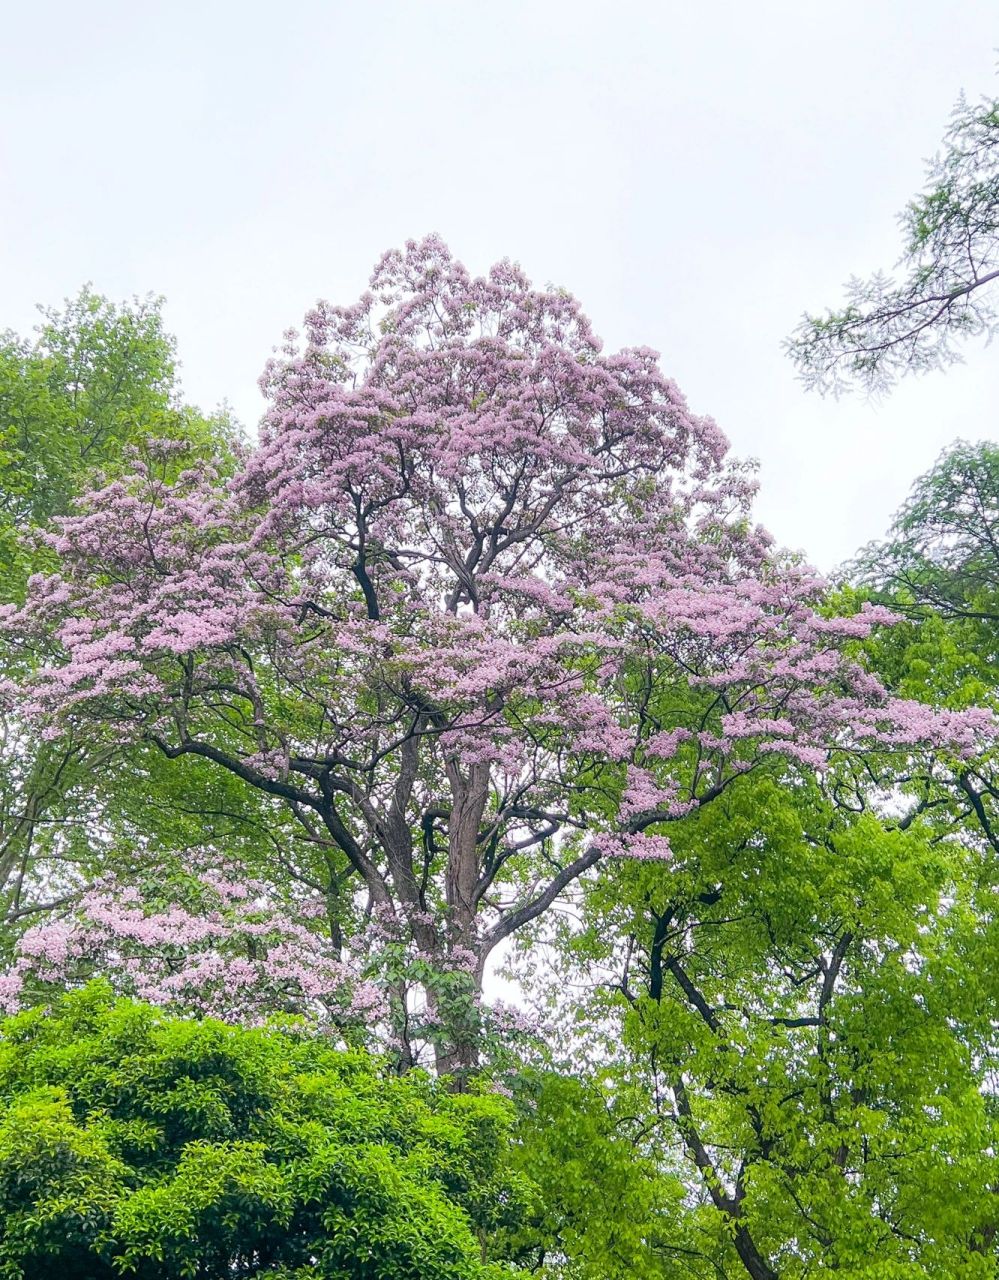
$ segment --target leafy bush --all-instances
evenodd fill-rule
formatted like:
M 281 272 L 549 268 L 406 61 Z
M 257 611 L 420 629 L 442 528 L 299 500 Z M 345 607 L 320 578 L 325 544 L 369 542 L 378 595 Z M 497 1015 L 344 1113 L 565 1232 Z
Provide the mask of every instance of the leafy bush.
M 172 1018 L 142 1004 L 113 999 L 107 987 L 95 983 L 46 1010 L 37 1009 L 0 1021 L 0 1276 L 92 1280 L 121 1276 L 218 1280 L 257 1275 L 340 1280 L 485 1280 L 499 1270 L 484 1260 L 487 1232 L 517 1211 L 521 1187 L 500 1163 L 512 1112 L 499 1096 L 451 1095 L 421 1073 L 388 1077 L 367 1053 L 339 1051 L 292 1029 L 250 1029 Z

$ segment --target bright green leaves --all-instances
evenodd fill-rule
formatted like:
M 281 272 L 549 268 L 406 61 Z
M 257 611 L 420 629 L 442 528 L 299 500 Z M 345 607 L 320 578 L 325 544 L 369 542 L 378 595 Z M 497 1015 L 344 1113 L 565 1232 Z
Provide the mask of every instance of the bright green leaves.
M 64 1271 L 67 1276 L 100 1276 L 112 1274 L 91 1252 L 92 1242 L 111 1227 L 116 1206 L 125 1189 L 126 1167 L 113 1156 L 102 1134 L 86 1131 L 76 1124 L 67 1096 L 61 1090 L 43 1088 L 21 1096 L 5 1107 L 0 1123 L 0 1196 L 3 1202 L 3 1223 L 0 1229 L 0 1276 L 15 1278 Z M 94 1271 L 86 1271 L 88 1256 L 94 1264 Z
M 502 1168 L 513 1114 L 496 1096 L 451 1096 L 418 1072 L 404 1078 L 383 1076 L 374 1060 L 360 1053 L 342 1053 L 307 1037 L 176 1020 L 124 1001 L 116 1004 L 99 985 L 67 998 L 51 1014 L 38 1009 L 0 1024 L 0 1275 L 13 1279 L 58 1273 L 83 1280 L 112 1275 L 214 1279 L 261 1274 L 388 1280 L 481 1280 L 494 1273 L 483 1261 L 485 1231 L 517 1211 L 526 1193 L 525 1176 Z
M 266 1148 L 260 1143 L 220 1143 L 192 1142 L 184 1147 L 172 1176 L 139 1188 L 119 1201 L 108 1237 L 97 1244 L 101 1252 L 114 1258 L 118 1271 L 148 1273 L 150 1261 L 159 1264 L 160 1274 L 193 1277 L 205 1274 L 206 1263 L 222 1275 L 233 1257 L 240 1257 L 248 1250 L 274 1249 L 291 1219 L 294 1207 L 294 1194 L 283 1171 L 268 1161 Z
M 552 1075 L 531 1082 L 533 1108 L 519 1130 L 515 1158 L 538 1189 L 528 1209 L 508 1233 L 507 1244 L 511 1257 L 547 1276 L 570 1276 L 579 1280 L 630 1280 L 634 1277 L 667 1277 L 674 1274 L 660 1247 L 680 1213 L 683 1190 L 677 1179 L 663 1178 L 654 1161 L 643 1154 L 634 1123 L 628 1121 L 629 1100 L 618 1094 L 614 1104 L 596 1083 Z
M 653 1258 L 671 1257 L 679 1275 L 774 1275 L 795 1280 L 830 1269 L 847 1276 L 985 1277 L 980 1249 L 993 1215 L 981 1187 L 999 1185 L 999 1131 L 989 1095 L 999 997 L 994 981 L 995 941 L 981 894 L 979 860 L 965 841 L 938 838 L 934 809 L 905 827 L 870 810 L 857 814 L 840 804 L 835 766 L 810 783 L 775 766 L 735 781 L 715 802 L 670 828 L 675 860 L 669 865 L 626 865 L 587 890 L 586 926 L 563 951 L 563 965 L 577 983 L 618 975 L 617 989 L 597 987 L 574 1042 L 608 1041 L 601 1105 L 618 1138 L 639 1134 L 632 1156 L 631 1191 L 647 1184 L 664 1204 L 677 1196 L 681 1211 L 642 1218 L 643 1261 L 632 1264 L 637 1275 L 658 1276 Z M 607 1033 L 608 1020 L 620 1027 L 623 1053 Z
M 142 440 L 144 434 L 162 434 L 172 413 L 174 429 L 182 416 L 173 408 L 173 342 L 163 331 L 158 303 L 150 300 L 119 308 L 85 288 L 61 313 L 49 309 L 34 341 L 20 339 L 11 332 L 0 336 L 0 544 L 11 556 L 0 561 L 5 566 L 4 597 L 16 586 L 7 576 L 30 566 L 31 549 L 17 543 L 19 535 L 65 511 L 91 472 L 120 462 L 125 444 Z

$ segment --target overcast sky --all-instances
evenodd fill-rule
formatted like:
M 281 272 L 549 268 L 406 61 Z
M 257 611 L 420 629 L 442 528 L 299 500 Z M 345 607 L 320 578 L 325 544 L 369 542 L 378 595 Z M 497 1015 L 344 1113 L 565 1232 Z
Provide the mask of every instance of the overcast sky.
M 954 437 L 995 437 L 999 366 L 993 350 L 973 345 L 963 367 L 906 383 L 880 406 L 854 398 L 829 403 L 801 389 L 779 345 L 802 311 L 836 303 L 846 277 L 893 264 L 899 253 L 895 216 L 919 186 L 957 94 L 995 93 L 999 14 L 995 0 L 860 0 L 724 3 L 473 0 L 328 0 L 77 3 L 34 2 L 5 5 L 0 43 L 0 327 L 31 328 L 37 302 L 55 303 L 87 281 L 114 298 L 152 291 L 166 295 L 168 325 L 178 337 L 185 395 L 208 409 L 226 398 L 249 426 L 262 409 L 255 381 L 271 349 L 317 297 L 353 301 L 382 250 L 437 230 L 475 273 L 502 257 L 516 258 L 537 282 L 564 285 L 579 297 L 607 346 L 653 345 L 695 410 L 716 417 L 738 453 L 761 460 L 760 516 L 778 538 L 827 571 L 882 530 L 912 481 Z

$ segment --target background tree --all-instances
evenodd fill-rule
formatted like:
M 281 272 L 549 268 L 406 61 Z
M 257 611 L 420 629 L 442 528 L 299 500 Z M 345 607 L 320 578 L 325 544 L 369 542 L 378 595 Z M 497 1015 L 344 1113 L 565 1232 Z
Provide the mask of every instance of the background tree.
M 890 636 L 884 634 L 872 649 L 878 666 L 895 689 L 929 704 L 956 709 L 973 705 L 999 708 L 999 449 L 990 442 L 957 442 L 944 452 L 933 468 L 915 482 L 910 496 L 894 520 L 887 539 L 864 548 L 851 570 L 868 592 L 909 619 Z M 993 755 L 984 753 L 956 773 L 956 787 L 940 791 L 937 778 L 924 781 L 923 800 L 950 814 L 957 829 L 988 845 L 987 867 L 999 851 L 996 805 L 999 789 Z
M 36 545 L 22 535 L 32 528 L 42 528 L 53 515 L 65 514 L 93 476 L 122 469 L 128 448 L 153 437 L 182 439 L 216 449 L 236 443 L 233 428 L 223 416 L 205 418 L 180 402 L 177 382 L 175 341 L 163 328 L 162 300 L 149 297 L 118 306 L 86 287 L 62 309 L 42 309 L 43 320 L 30 339 L 8 331 L 0 335 L 0 531 L 5 599 L 22 595 L 26 574 L 46 561 Z
M 929 165 L 926 187 L 899 216 L 904 241 L 898 278 L 879 273 L 866 280 L 851 279 L 844 308 L 806 316 L 785 345 L 805 382 L 823 392 L 837 392 L 853 384 L 870 391 L 888 390 L 900 374 L 933 370 L 960 359 L 958 343 L 968 337 L 993 335 L 998 321 L 990 289 L 999 276 L 999 100 L 986 98 L 971 104 L 962 96 L 955 108 L 942 152 Z
M 840 756 L 808 778 L 775 758 L 673 830 L 671 867 L 624 863 L 587 886 L 576 910 L 524 943 L 524 990 L 541 992 L 546 973 L 553 981 L 543 1019 L 560 1027 L 565 1062 L 597 1056 L 594 1087 L 603 1091 L 609 1131 L 634 1143 L 638 1186 L 657 1169 L 660 1201 L 687 1205 L 645 1227 L 635 1272 L 655 1276 L 662 1257 L 690 1277 L 747 1274 L 755 1280 L 804 1276 L 827 1269 L 858 1277 L 992 1276 L 997 1262 L 996 1078 L 999 989 L 994 981 L 996 864 L 994 756 L 985 737 L 974 761 L 961 761 L 945 748 L 911 752 L 886 793 L 877 759 Z M 863 643 L 886 685 L 937 709 L 996 706 L 994 448 L 957 444 L 915 487 L 886 540 L 863 553 L 855 569 L 869 580 L 859 588 L 906 617 Z M 567 989 L 593 994 L 566 1007 Z M 829 607 L 854 608 L 849 591 Z
M 907 501 L 895 517 L 887 538 L 863 549 L 853 567 L 854 574 L 892 598 L 894 605 L 920 617 L 935 613 L 948 620 L 981 623 L 994 632 L 999 620 L 999 448 L 989 440 L 974 444 L 959 440 L 945 451 L 928 473 L 917 479 Z
M 85 288 L 61 310 L 47 309 L 33 338 L 0 335 L 0 607 L 23 601 L 29 578 L 52 564 L 52 551 L 35 536 L 51 517 L 68 511 L 74 498 L 99 476 L 108 476 L 130 465 L 133 452 L 151 439 L 185 442 L 194 452 L 231 466 L 239 438 L 224 414 L 207 418 L 181 403 L 176 378 L 174 340 L 164 331 L 160 301 L 149 298 L 118 306 Z M 129 760 L 129 780 L 118 788 L 113 808 L 104 803 L 127 761 L 116 741 L 84 742 L 70 731 L 41 740 L 0 695 L 0 918 L 6 938 L 48 902 L 59 902 L 81 885 L 108 856 L 111 846 L 129 845 L 133 855 L 155 838 L 151 818 L 164 810 L 165 789 L 155 781 L 156 760 Z M 43 655 L 24 642 L 7 645 L 0 659 L 0 686 L 33 670 Z M 127 795 L 143 795 L 142 836 L 121 837 L 122 823 L 135 806 L 124 803 Z
M 740 782 L 674 833 L 674 860 L 669 872 L 650 864 L 624 864 L 586 889 L 580 918 L 549 934 L 540 974 L 535 948 L 524 987 L 538 992 L 548 971 L 553 985 L 544 1023 L 560 1026 L 567 1073 L 583 1057 L 592 1063 L 592 1087 L 603 1096 L 605 1132 L 632 1146 L 631 1194 L 648 1206 L 634 1220 L 633 1255 L 615 1272 L 606 1253 L 607 1275 L 748 1276 L 756 1280 L 797 1280 L 826 1270 L 855 1277 L 986 1277 L 995 1273 L 999 1173 L 996 1159 L 995 1024 L 999 995 L 990 977 L 995 945 L 994 876 L 984 875 L 978 848 L 929 822 L 860 817 L 776 767 Z M 565 992 L 590 988 L 592 998 L 566 1002 Z M 571 1192 L 555 1190 L 550 1205 L 569 1206 Z M 567 1133 L 586 1130 L 582 1119 L 566 1117 Z M 551 1262 L 548 1274 L 574 1276 Z

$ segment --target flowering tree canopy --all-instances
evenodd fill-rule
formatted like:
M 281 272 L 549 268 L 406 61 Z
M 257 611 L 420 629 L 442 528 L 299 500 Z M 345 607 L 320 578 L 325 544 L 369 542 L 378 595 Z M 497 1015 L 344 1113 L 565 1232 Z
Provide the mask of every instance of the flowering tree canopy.
M 164 329 L 160 299 L 137 299 L 117 305 L 85 287 L 61 309 L 43 308 L 43 321 L 30 337 L 0 331 L 0 604 L 23 601 L 29 575 L 52 565 L 52 552 L 30 534 L 71 509 L 74 499 L 92 485 L 95 474 L 115 473 L 128 464 L 129 450 L 152 437 L 186 441 L 188 466 L 197 450 L 224 463 L 237 433 L 223 414 L 205 417 L 181 401 L 175 377 L 175 342 Z M 121 767 L 130 752 L 68 732 L 40 742 L 36 729 L 0 704 L 0 929 L 62 897 L 98 849 L 106 849 L 112 810 L 125 795 Z M 7 645 L 0 652 L 0 680 L 17 678 L 34 659 L 31 647 Z M 86 824 L 93 833 L 96 809 L 102 811 L 101 839 L 76 838 Z
M 668 826 L 720 794 L 735 778 L 774 760 L 815 772 L 831 753 L 911 748 L 947 740 L 956 752 L 971 752 L 985 715 L 941 713 L 890 698 L 855 656 L 855 641 L 892 616 L 876 606 L 840 619 L 819 611 L 822 583 L 772 550 L 768 536 L 750 523 L 751 477 L 726 460 L 726 441 L 711 420 L 694 416 L 647 348 L 605 355 L 574 299 L 561 292 L 539 292 L 508 262 L 473 280 L 434 237 L 383 257 L 362 300 L 347 308 L 319 305 L 263 376 L 270 403 L 259 444 L 226 485 L 204 465 L 179 473 L 170 445 L 149 452 L 130 476 L 94 490 L 52 535 L 60 572 L 34 578 L 26 607 L 6 610 L 6 630 L 48 647 L 48 661 L 11 697 L 49 728 L 152 740 L 168 757 L 201 756 L 288 805 L 309 838 L 329 849 L 378 913 L 401 921 L 427 957 L 471 956 L 476 978 L 496 944 L 547 909 L 568 885 L 604 857 L 669 858 Z
M 478 955 L 452 946 L 445 966 L 418 948 L 411 934 L 392 912 L 373 912 L 357 935 L 344 939 L 330 925 L 328 896 L 286 874 L 260 878 L 218 846 L 186 851 L 183 868 L 159 864 L 134 874 L 109 872 L 30 926 L 15 940 L 8 969 L 0 975 L 0 1017 L 50 1000 L 62 987 L 78 987 L 97 974 L 117 992 L 184 1015 L 255 1026 L 287 1014 L 334 1043 L 379 1051 L 395 1062 L 429 1063 L 448 1046 L 454 1051 L 457 1030 L 476 1043 L 479 1067 L 488 1072 L 494 1089 L 503 1091 L 502 1076 L 522 1060 L 513 1053 L 537 1042 L 541 1031 L 532 1017 L 501 1000 L 484 1000 L 474 981 Z M 419 991 L 423 999 L 395 999 Z

